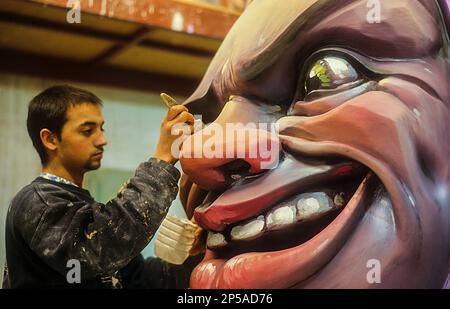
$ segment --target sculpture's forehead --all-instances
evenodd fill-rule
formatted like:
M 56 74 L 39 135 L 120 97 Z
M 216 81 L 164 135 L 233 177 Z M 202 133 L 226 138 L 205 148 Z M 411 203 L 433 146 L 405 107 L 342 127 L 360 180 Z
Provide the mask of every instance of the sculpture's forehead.
M 333 0 L 285 0 L 281 1 L 265 0 L 258 0 L 253 3 L 251 7 L 240 19 L 230 36 L 232 43 L 231 56 L 236 61 L 236 57 L 251 61 L 253 66 L 253 60 L 262 54 L 269 53 L 276 55 L 281 53 L 292 41 L 300 41 L 304 38 L 309 39 L 298 45 L 300 49 L 308 44 L 313 44 L 318 37 L 324 45 L 341 45 L 374 57 L 387 58 L 413 58 L 426 56 L 440 44 L 440 28 L 436 20 L 437 14 L 436 6 L 433 0 L 429 0 L 425 6 L 419 0 L 384 0 L 380 1 L 352 0 L 337 1 Z
M 317 12 L 327 1 L 313 0 L 304 0 L 302 1 L 294 0 L 274 1 L 268 0 L 259 0 L 253 2 L 251 5 L 238 20 L 228 35 L 224 45 L 232 41 L 234 48 L 231 50 L 233 54 L 238 55 L 251 50 L 256 51 L 265 49 L 290 28 L 298 24 L 299 19 L 303 18 L 303 23 L 313 12 Z
M 317 13 L 320 9 L 327 1 L 313 0 L 305 0 L 301 1 L 295 0 L 285 0 L 281 2 L 277 1 L 264 0 L 253 2 L 251 6 L 239 19 L 227 37 L 239 45 L 234 45 L 239 50 L 264 48 L 283 33 L 290 27 L 294 27 L 296 23 L 301 17 L 305 21 L 313 12 Z
M 285 0 L 281 1 L 269 0 L 258 0 L 253 2 L 235 24 L 227 36 L 217 53 L 197 90 L 187 102 L 203 96 L 213 83 L 217 88 L 234 90 L 234 86 L 256 78 L 269 67 L 274 72 L 278 72 L 275 67 L 284 61 L 284 67 L 288 61 L 292 66 L 301 65 L 303 60 L 300 55 L 307 56 L 321 47 L 336 46 L 355 51 L 370 57 L 382 59 L 418 59 L 433 54 L 443 45 L 438 11 L 434 0 L 382 0 L 378 1 L 356 0 Z

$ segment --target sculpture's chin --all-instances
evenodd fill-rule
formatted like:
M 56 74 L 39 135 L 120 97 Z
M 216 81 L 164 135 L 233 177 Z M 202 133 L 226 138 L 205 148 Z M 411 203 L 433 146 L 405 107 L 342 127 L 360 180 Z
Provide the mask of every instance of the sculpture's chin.
M 252 220 L 248 219 L 228 224 L 226 228 L 209 232 L 211 236 L 215 234 L 225 235 L 225 240 L 208 239 L 208 248 L 204 259 L 194 270 L 191 276 L 191 288 L 250 288 L 290 288 L 305 280 L 325 266 L 338 252 L 358 223 L 370 201 L 374 185 L 380 185 L 380 180 L 365 168 L 339 187 L 348 195 L 343 204 L 339 206 L 339 199 L 332 198 L 338 190 L 332 185 L 330 190 L 318 190 L 312 186 L 306 192 L 279 203 Z M 323 209 L 319 211 L 312 197 L 319 198 L 329 194 L 328 203 L 329 211 Z M 214 226 L 214 220 L 207 221 L 208 213 L 203 213 L 195 217 L 203 223 L 203 228 Z M 293 207 L 294 219 L 285 217 L 288 203 Z M 264 220 L 259 226 L 257 220 Z M 292 201 L 297 202 L 296 206 L 292 206 Z M 227 210 L 222 204 L 222 212 Z M 272 219 L 267 220 L 270 214 Z M 314 214 L 314 210 L 319 212 Z

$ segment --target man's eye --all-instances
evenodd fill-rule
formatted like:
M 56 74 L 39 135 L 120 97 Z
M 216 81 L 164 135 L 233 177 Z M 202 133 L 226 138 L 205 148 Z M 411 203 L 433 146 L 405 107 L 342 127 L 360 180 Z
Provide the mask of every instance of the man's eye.
M 88 130 L 83 130 L 82 133 L 83 134 L 88 136 L 89 135 L 92 133 L 92 129 L 86 129 Z
M 332 56 L 325 56 L 315 61 L 313 65 L 308 69 L 304 87 L 305 87 L 305 94 L 307 95 L 315 91 L 326 90 L 334 90 L 341 86 L 353 83 L 359 80 L 360 76 L 353 66 L 346 60 L 340 57 Z

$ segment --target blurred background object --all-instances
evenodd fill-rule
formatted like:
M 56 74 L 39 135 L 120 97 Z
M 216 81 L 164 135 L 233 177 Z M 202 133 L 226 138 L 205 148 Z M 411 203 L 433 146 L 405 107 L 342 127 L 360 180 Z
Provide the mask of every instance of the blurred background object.
M 198 2 L 204 2 L 215 5 L 223 7 L 237 12 L 241 12 L 250 4 L 251 0 L 198 0 Z M 196 1 L 191 1 L 194 2 Z

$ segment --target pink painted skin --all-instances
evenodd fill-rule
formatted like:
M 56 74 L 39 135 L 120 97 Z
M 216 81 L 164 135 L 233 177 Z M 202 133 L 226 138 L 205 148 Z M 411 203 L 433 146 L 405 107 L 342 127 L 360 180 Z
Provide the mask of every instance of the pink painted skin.
M 180 163 L 185 173 L 180 194 L 187 213 L 206 229 L 220 231 L 229 225 L 258 214 L 292 196 L 304 192 L 304 188 L 312 183 L 325 185 L 339 175 L 340 168 L 345 167 L 351 171 L 360 165 L 367 169 L 367 176 L 359 185 L 353 196 L 336 218 L 309 240 L 287 249 L 242 253 L 225 259 L 220 252 L 207 251 L 204 261 L 197 266 L 191 277 L 191 288 L 445 288 L 450 262 L 450 144 L 448 138 L 450 130 L 450 69 L 442 23 L 434 1 L 385 1 L 382 6 L 382 21 L 378 24 L 368 24 L 366 1 L 320 1 L 288 0 L 281 6 L 274 1 L 259 0 L 254 2 L 235 24 L 216 55 L 197 90 L 185 103 L 193 113 L 203 113 L 205 121 L 213 121 L 220 126 L 230 123 L 278 123 L 280 128 L 281 162 L 275 169 L 266 171 L 257 168 L 260 159 L 244 158 L 250 168 L 245 175 L 259 176 L 237 186 L 223 167 L 233 161 L 228 159 L 181 158 Z M 302 74 L 320 54 L 350 59 L 361 80 L 358 86 L 343 88 L 305 101 Z M 374 285 L 367 280 L 367 261 L 377 259 L 381 265 L 381 284 Z M 201 207 L 208 192 L 216 197 L 208 207 Z M 326 165 L 323 158 L 341 158 L 337 165 Z M 289 102 L 281 111 L 274 111 L 271 106 Z M 324 164 L 323 170 L 313 170 Z M 245 149 L 258 146 L 247 144 Z

